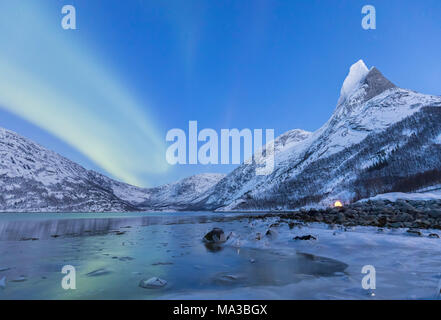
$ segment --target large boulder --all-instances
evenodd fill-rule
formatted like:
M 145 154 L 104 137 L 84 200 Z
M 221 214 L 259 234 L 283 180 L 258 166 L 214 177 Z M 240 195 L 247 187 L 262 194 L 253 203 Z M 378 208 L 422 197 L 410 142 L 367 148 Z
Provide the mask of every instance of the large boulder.
M 408 233 L 415 236 L 422 236 L 422 234 L 419 230 L 411 228 L 407 230 L 407 234 Z
M 207 243 L 216 244 L 222 243 L 228 240 L 228 239 L 225 235 L 224 231 L 222 229 L 218 228 L 214 228 L 204 236 L 203 241 Z
M 428 217 L 435 218 L 441 218 L 441 210 L 437 209 L 433 209 L 431 210 L 430 210 L 426 213 L 430 216 Z

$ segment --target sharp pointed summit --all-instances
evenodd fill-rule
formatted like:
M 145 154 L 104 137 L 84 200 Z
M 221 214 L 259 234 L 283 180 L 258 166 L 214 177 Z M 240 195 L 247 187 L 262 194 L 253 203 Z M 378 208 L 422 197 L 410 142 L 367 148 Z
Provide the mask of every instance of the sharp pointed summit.
M 389 89 L 397 87 L 393 83 L 383 76 L 383 75 L 376 67 L 372 67 L 369 72 L 366 76 L 363 81 L 363 85 L 366 85 L 366 93 L 364 99 L 365 102 Z
M 413 91 L 399 88 L 383 76 L 376 67 L 369 68 L 360 60 L 352 65 L 342 87 L 338 106 L 328 121 L 320 128 L 314 132 L 300 135 L 300 139 L 291 139 L 299 136 L 295 131 L 286 133 L 276 139 L 275 164 L 274 172 L 267 176 L 254 175 L 253 164 L 243 164 L 214 186 L 201 201 L 197 209 L 206 209 L 222 211 L 237 210 L 264 210 L 269 209 L 280 210 L 297 208 L 305 206 L 330 205 L 337 199 L 348 203 L 352 201 L 382 193 L 400 191 L 403 185 L 414 183 L 414 187 L 425 187 L 431 183 L 438 183 L 436 179 L 421 183 L 413 178 L 424 174 L 430 176 L 433 169 L 438 171 L 441 151 L 438 144 L 441 138 L 441 97 L 421 94 Z M 294 142 L 277 144 L 289 138 Z
M 351 94 L 353 92 L 359 87 L 361 82 L 365 79 L 369 72 L 369 70 L 365 64 L 363 60 L 359 60 L 351 66 L 348 74 L 343 83 L 340 93 L 340 97 L 338 103 L 338 105 L 344 102 Z
M 340 97 L 337 105 L 341 105 L 351 96 L 358 92 L 358 89 L 363 88 L 362 96 L 359 102 L 365 102 L 389 89 L 397 87 L 390 81 L 375 67 L 368 69 L 363 60 L 359 60 L 350 67 L 349 73 L 345 79 L 341 89 Z M 361 97 L 358 93 L 357 97 Z

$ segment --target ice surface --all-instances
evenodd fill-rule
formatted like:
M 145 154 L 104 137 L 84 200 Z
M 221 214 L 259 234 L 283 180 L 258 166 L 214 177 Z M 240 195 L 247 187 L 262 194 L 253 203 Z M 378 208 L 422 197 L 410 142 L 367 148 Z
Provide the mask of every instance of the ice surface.
M 152 215 L 147 213 L 121 218 L 99 214 L 80 215 L 76 220 L 59 215 L 40 214 L 27 216 L 33 221 L 26 221 L 23 214 L 0 216 L 0 225 L 5 225 L 9 235 L 27 231 L 23 226 L 33 223 L 35 235 L 42 235 L 49 225 L 58 225 L 57 219 L 66 221 L 66 226 L 57 238 L 51 237 L 33 241 L 0 240 L 0 253 L 3 265 L 8 267 L 1 275 L 13 280 L 25 274 L 27 281 L 19 283 L 11 282 L 0 293 L 0 299 L 178 299 L 186 298 L 205 299 L 438 299 L 440 277 L 439 260 L 441 253 L 440 239 L 428 237 L 429 233 L 440 233 L 439 230 L 421 230 L 422 237 L 410 235 L 404 229 L 382 230 L 371 227 L 339 228 L 320 224 L 298 225 L 290 229 L 287 223 L 274 218 L 263 220 L 251 220 L 232 214 L 215 215 L 208 213 L 164 213 Z M 219 227 L 232 236 L 224 245 L 217 248 L 206 247 L 201 238 L 214 227 Z M 77 271 L 77 289 L 69 291 L 60 289 L 60 269 L 65 264 L 74 265 Z M 361 270 L 364 265 L 373 265 L 376 269 L 377 287 L 374 297 L 360 285 L 363 277 Z M 146 290 L 139 287 L 139 281 L 154 277 L 164 279 L 169 285 L 157 290 Z M 122 219 L 109 223 L 109 231 L 101 234 L 103 224 L 95 223 L 92 219 Z M 311 234 L 318 240 L 297 241 L 292 238 Z M 99 269 L 112 271 L 93 277 L 87 275 Z M 124 225 L 126 233 L 118 235 L 111 230 Z M 271 225 L 275 232 L 273 237 L 264 236 Z M 255 239 L 260 232 L 260 240 Z

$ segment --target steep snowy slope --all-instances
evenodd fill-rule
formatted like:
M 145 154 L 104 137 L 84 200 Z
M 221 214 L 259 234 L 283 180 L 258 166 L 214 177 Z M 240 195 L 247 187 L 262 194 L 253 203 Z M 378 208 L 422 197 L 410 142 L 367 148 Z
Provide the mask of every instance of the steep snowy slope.
M 324 126 L 297 143 L 275 153 L 275 171 L 270 176 L 256 176 L 251 165 L 242 165 L 213 188 L 210 195 L 200 202 L 199 206 L 212 209 L 225 210 L 237 209 L 294 208 L 310 204 L 323 203 L 327 204 L 337 198 L 348 201 L 361 196 L 372 195 L 381 191 L 386 192 L 413 175 L 434 169 L 441 164 L 441 153 L 435 142 L 436 135 L 441 133 L 440 122 L 433 121 L 437 116 L 440 108 L 428 108 L 441 106 L 441 97 L 426 95 L 399 88 L 388 80 L 375 68 L 368 69 L 361 60 L 352 66 L 343 86 L 336 110 Z M 407 168 L 399 173 L 395 171 L 395 167 Z M 379 163 L 388 163 L 384 167 L 378 168 Z M 424 158 L 417 162 L 415 158 Z M 429 149 L 431 154 L 426 156 Z
M 189 202 L 193 199 L 198 197 L 220 180 L 224 175 L 206 174 L 191 177 L 167 186 L 148 189 L 140 188 L 116 181 L 96 172 L 88 170 L 73 162 L 11 131 L 0 128 L 0 212 L 120 212 L 141 210 L 158 206 L 162 208 L 172 207 L 181 202 Z
M 45 211 L 49 212 L 70 211 L 85 211 L 89 212 L 106 211 L 122 211 L 135 210 L 134 206 L 115 195 L 111 188 L 102 184 L 101 175 L 87 170 L 71 161 L 26 139 L 11 131 L 0 128 L 0 211 L 27 212 L 36 212 Z M 131 186 L 121 184 L 121 187 L 131 188 Z
M 229 203 L 231 200 L 235 200 L 239 196 L 257 188 L 261 185 L 269 181 L 268 177 L 261 175 L 256 175 L 256 163 L 254 163 L 241 165 L 225 178 L 208 191 L 209 197 L 207 197 L 204 193 L 201 198 L 191 204 L 191 208 L 198 209 L 213 209 L 225 203 Z M 278 159 L 285 157 L 285 153 L 290 153 L 293 149 L 303 141 L 308 139 L 313 133 L 299 129 L 295 129 L 287 132 L 278 137 L 274 141 L 274 148 L 276 164 Z M 275 171 L 281 169 L 276 165 Z

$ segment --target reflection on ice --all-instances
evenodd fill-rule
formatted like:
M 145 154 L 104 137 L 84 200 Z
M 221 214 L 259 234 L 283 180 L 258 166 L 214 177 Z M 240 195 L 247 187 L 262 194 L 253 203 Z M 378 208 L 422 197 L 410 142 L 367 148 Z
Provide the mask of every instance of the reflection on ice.
M 0 299 L 154 299 L 171 298 L 220 299 L 431 299 L 439 297 L 440 270 L 438 258 L 441 254 L 440 239 L 427 236 L 434 230 L 423 231 L 422 237 L 411 236 L 403 230 L 384 230 L 380 232 L 375 228 L 355 228 L 348 230 L 317 224 L 312 225 L 296 224 L 292 221 L 279 221 L 275 218 L 252 220 L 239 216 L 216 216 L 211 213 L 202 214 L 165 214 L 99 215 L 54 215 L 50 214 L 28 215 L 0 215 L 0 279 L 5 286 L 0 291 Z M 368 264 L 374 265 L 377 271 L 377 288 L 374 296 L 361 287 L 362 267 Z M 76 268 L 76 290 L 62 290 L 62 267 L 70 264 Z M 229 236 L 225 243 L 209 243 L 201 239 L 216 227 L 222 228 Z M 150 279 L 162 279 L 168 284 L 156 290 L 148 290 L 138 285 Z M 295 240 L 311 234 L 316 240 Z M 266 235 L 271 228 L 278 236 Z
M 33 240 L 55 238 L 62 236 L 73 236 L 94 235 L 102 233 L 114 232 L 120 235 L 126 232 L 119 229 L 128 229 L 134 226 L 145 226 L 161 224 L 169 225 L 191 223 L 205 223 L 209 221 L 227 219 L 235 219 L 233 218 L 224 218 L 216 216 L 210 217 L 203 216 L 155 215 L 144 215 L 134 214 L 130 216 L 107 217 L 103 218 L 98 216 L 104 214 L 94 214 L 99 217 L 90 218 L 86 215 L 76 214 L 51 214 L 50 217 L 57 217 L 49 220 L 44 214 L 35 214 L 31 217 L 25 214 L 12 215 L 10 214 L 4 214 L 4 218 L 0 216 L 0 240 Z

